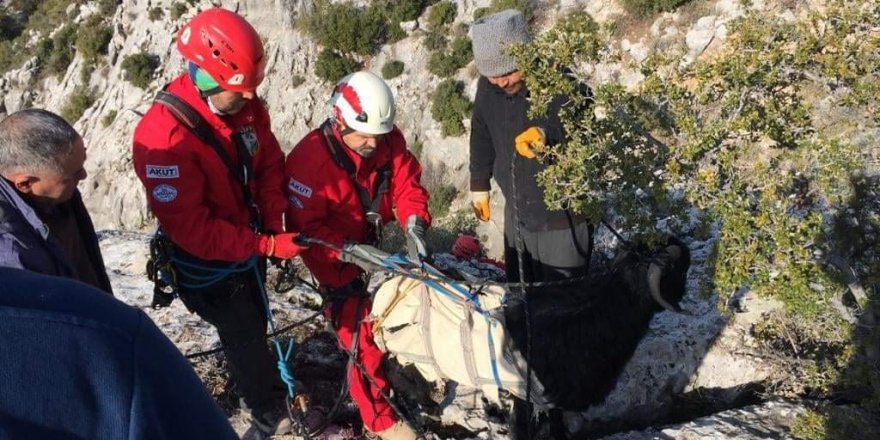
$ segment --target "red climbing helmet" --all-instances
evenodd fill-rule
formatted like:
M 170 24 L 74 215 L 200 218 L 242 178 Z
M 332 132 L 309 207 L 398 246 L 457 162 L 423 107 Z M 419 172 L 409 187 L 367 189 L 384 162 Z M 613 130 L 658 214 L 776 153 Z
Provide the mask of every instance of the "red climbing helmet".
M 225 90 L 243 92 L 252 91 L 263 81 L 266 59 L 261 39 L 255 30 L 244 18 L 233 12 L 222 8 L 212 8 L 199 13 L 179 31 L 177 38 L 177 47 L 182 56 L 198 66 L 211 76 Z
M 481 252 L 481 245 L 479 241 L 476 237 L 469 235 L 459 235 L 452 247 L 451 253 L 457 258 L 463 260 L 470 260 L 478 257 Z

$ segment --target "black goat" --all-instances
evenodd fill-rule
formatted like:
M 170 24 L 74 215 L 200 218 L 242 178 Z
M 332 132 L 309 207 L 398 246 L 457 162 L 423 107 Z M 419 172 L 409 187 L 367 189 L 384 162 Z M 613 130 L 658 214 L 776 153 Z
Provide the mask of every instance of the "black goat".
M 678 304 L 684 294 L 690 254 L 686 245 L 671 237 L 658 251 L 642 246 L 621 252 L 607 272 L 598 273 L 577 284 L 535 288 L 528 291 L 527 301 L 513 300 L 505 310 L 506 327 L 514 345 L 530 362 L 533 373 L 543 385 L 545 393 L 534 401 L 549 401 L 556 407 L 571 411 L 579 411 L 603 401 L 613 388 L 621 372 L 646 332 L 652 317 L 663 308 L 678 310 Z M 526 330 L 525 307 L 529 307 L 531 338 L 530 354 L 526 348 Z

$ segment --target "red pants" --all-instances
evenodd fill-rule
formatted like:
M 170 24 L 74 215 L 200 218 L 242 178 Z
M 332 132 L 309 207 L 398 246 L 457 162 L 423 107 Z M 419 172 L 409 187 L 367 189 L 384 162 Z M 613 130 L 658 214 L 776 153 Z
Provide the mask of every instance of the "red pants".
M 356 360 L 362 366 L 363 370 L 354 365 L 349 364 L 349 394 L 358 407 L 365 428 L 369 431 L 375 433 L 383 431 L 391 427 L 398 419 L 389 403 L 383 398 L 381 393 L 390 394 L 390 388 L 381 365 L 383 355 L 372 339 L 372 323 L 363 320 L 370 313 L 371 303 L 369 298 L 350 297 L 345 299 L 341 305 L 333 304 L 325 309 L 325 314 L 334 324 L 335 330 L 343 350 L 351 351 L 353 338 L 358 330 Z

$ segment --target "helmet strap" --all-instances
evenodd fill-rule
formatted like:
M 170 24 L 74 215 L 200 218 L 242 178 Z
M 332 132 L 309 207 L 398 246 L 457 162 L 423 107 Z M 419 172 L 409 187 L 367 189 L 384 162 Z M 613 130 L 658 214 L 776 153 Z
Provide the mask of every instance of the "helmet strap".
M 337 131 L 339 132 L 340 136 L 344 136 L 355 132 L 355 130 L 349 127 L 338 115 L 334 117 L 334 125 Z

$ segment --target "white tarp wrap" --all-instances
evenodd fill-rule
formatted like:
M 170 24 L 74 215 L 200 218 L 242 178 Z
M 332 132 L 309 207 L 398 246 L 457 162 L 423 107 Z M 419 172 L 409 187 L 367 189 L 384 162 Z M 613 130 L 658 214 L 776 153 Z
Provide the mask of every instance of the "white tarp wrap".
M 394 355 L 402 365 L 414 364 L 426 380 L 433 381 L 441 378 L 479 389 L 489 398 L 497 402 L 499 398 L 498 388 L 492 369 L 493 354 L 502 388 L 521 398 L 525 398 L 525 362 L 521 355 L 506 338 L 502 305 L 505 290 L 498 286 L 485 287 L 478 296 L 479 306 L 486 314 L 480 312 L 449 284 L 437 282 L 447 294 L 432 288 L 420 280 L 398 276 L 385 282 L 375 295 L 371 316 L 375 341 L 383 351 Z M 533 377 L 531 387 L 532 401 L 542 394 L 542 387 Z

